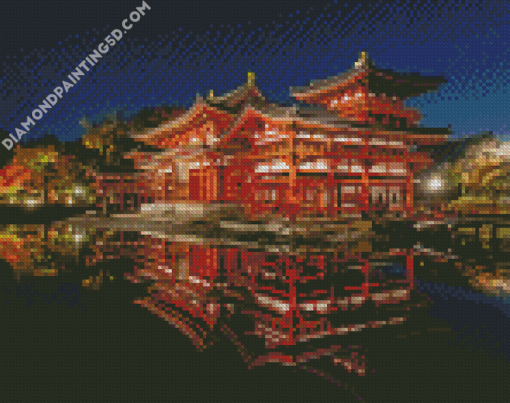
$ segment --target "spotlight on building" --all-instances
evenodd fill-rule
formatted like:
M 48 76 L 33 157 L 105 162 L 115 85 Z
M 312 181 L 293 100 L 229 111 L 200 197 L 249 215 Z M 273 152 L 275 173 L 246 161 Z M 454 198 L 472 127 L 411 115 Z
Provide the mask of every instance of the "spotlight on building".
M 430 192 L 440 193 L 444 188 L 445 184 L 445 183 L 444 179 L 438 174 L 436 174 L 431 176 L 425 181 L 425 186 L 429 189 L 426 189 Z
M 446 179 L 446 173 L 443 169 L 442 171 L 428 172 L 421 174 L 416 182 L 417 184 L 416 189 L 417 193 L 416 195 L 419 199 L 431 201 L 435 199 L 441 199 L 446 198 L 450 196 L 453 189 Z

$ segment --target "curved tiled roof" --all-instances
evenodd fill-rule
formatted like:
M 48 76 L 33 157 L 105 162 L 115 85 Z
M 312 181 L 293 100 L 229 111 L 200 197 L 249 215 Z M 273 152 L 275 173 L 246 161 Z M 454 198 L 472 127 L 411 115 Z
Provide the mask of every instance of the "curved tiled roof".
M 310 96 L 325 92 L 335 87 L 343 85 L 358 76 L 368 83 L 369 91 L 373 93 L 382 93 L 401 98 L 417 96 L 426 92 L 437 89 L 439 85 L 446 82 L 445 76 L 423 76 L 418 73 L 400 73 L 389 70 L 377 68 L 374 63 L 370 60 L 366 52 L 362 52 L 360 58 L 354 63 L 354 67 L 342 74 L 322 80 L 312 80 L 309 86 L 295 87 L 291 87 L 291 96 L 296 97 Z
M 248 78 L 247 82 L 236 89 L 221 96 L 214 96 L 212 89 L 205 101 L 210 105 L 227 111 L 236 114 L 240 112 L 244 105 L 251 105 L 258 108 L 263 108 L 269 104 L 258 88 L 255 84 L 255 76 L 252 72 L 248 73 Z

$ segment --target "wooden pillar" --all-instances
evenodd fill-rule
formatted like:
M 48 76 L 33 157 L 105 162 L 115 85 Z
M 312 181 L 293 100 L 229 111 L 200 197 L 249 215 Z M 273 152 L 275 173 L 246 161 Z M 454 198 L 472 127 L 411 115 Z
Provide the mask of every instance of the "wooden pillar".
M 177 274 L 176 278 L 179 280 L 188 280 L 189 278 L 189 263 L 188 258 L 189 260 L 189 254 L 187 254 L 179 257 L 178 262 Z
M 406 165 L 407 170 L 406 183 L 406 206 L 408 213 L 412 215 L 413 214 L 414 194 L 413 190 L 414 186 L 414 170 L 411 170 L 410 165 L 410 164 L 407 160 Z
M 122 174 L 121 173 L 120 182 L 120 189 L 119 193 L 120 197 L 120 207 L 122 213 L 124 210 L 124 183 Z
M 362 285 L 362 293 L 365 298 L 369 298 L 369 285 L 370 287 L 369 278 L 370 268 L 368 260 L 365 260 L 364 263 L 363 269 L 363 273 L 365 277 L 365 281 Z
M 335 200 L 335 196 L 334 198 L 335 192 L 334 173 L 334 169 L 337 164 L 335 160 L 328 159 L 327 185 L 328 200 L 327 209 L 327 215 L 330 217 L 334 216 L 335 208 L 334 210 Z
M 369 176 L 367 170 L 367 165 L 366 161 L 368 154 L 368 140 L 366 135 L 364 139 L 363 158 L 362 182 L 363 204 L 363 209 L 368 212 L 369 200 Z
M 362 175 L 362 187 L 363 207 L 363 211 L 368 211 L 369 191 L 368 179 L 368 175 L 366 169 L 366 164 L 364 163 Z
M 414 259 L 413 250 L 411 249 L 406 257 L 406 266 L 407 280 L 411 286 L 411 290 L 414 286 Z
M 295 262 L 291 261 L 291 257 L 287 255 L 285 259 L 285 274 L 286 278 L 285 282 L 288 284 L 288 288 L 289 292 L 282 295 L 284 299 L 288 297 L 289 308 L 283 316 L 286 325 L 285 327 L 288 332 L 289 339 L 287 344 L 293 345 L 295 336 L 292 324 L 295 319 L 295 315 L 298 314 L 297 293 L 296 287 L 298 258 L 294 261 Z
M 213 201 L 212 182 L 212 177 L 213 179 L 212 173 L 213 169 L 211 165 L 208 166 L 204 165 L 203 170 L 203 195 L 204 202 L 209 203 L 212 199 Z
M 291 217 L 291 222 L 295 222 L 297 210 L 296 212 L 296 199 L 295 195 L 296 189 L 296 168 L 294 162 L 295 146 L 294 148 L 296 130 L 292 129 L 289 138 L 290 145 L 287 149 L 287 156 L 288 164 L 290 169 L 289 176 L 289 203 L 291 207 L 291 212 L 290 219 Z

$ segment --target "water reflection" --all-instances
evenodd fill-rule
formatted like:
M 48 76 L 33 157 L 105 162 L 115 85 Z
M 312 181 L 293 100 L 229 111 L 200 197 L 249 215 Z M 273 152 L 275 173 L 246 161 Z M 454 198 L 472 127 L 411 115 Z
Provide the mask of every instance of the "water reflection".
M 231 221 L 218 224 L 199 222 L 192 228 L 185 225 L 180 227 L 161 220 L 157 222 L 133 215 L 105 218 L 79 217 L 48 224 L 6 225 L 0 231 L 2 258 L 10 262 L 15 275 L 56 276 L 62 272 L 81 270 L 106 262 L 126 259 L 133 263 L 121 273 L 110 271 L 106 265 L 93 275 L 84 270 L 81 285 L 94 291 L 122 276 L 133 283 L 146 284 L 146 293 L 134 301 L 171 324 L 192 340 L 200 351 L 213 344 L 218 333 L 232 340 L 250 367 L 278 361 L 285 365 L 307 365 L 311 361 L 326 367 L 339 367 L 363 377 L 367 371 L 363 348 L 371 342 L 365 338 L 362 346 L 359 342 L 360 335 L 388 327 L 401 327 L 407 333 L 419 330 L 405 325 L 415 313 L 431 305 L 426 294 L 432 292 L 423 281 L 416 282 L 416 277 L 433 282 L 454 282 L 500 296 L 506 292 L 506 242 L 488 237 L 486 227 L 474 231 L 456 228 L 450 242 L 432 246 L 427 239 L 438 239 L 425 231 L 416 235 L 423 240 L 411 250 L 396 249 L 402 245 L 389 234 L 389 244 L 378 243 L 371 226 L 355 224 L 350 228 L 337 229 L 335 236 L 345 232 L 342 245 L 323 241 L 320 248 L 313 245 L 314 237 L 306 242 L 288 223 L 268 228 L 258 223 L 258 230 Z M 480 246 L 485 254 L 477 253 L 475 259 L 466 249 L 481 236 L 485 241 Z M 279 248 L 282 244 L 292 245 L 286 250 Z M 395 251 L 392 255 L 381 251 L 390 249 Z M 494 229 L 502 237 L 507 232 Z
M 58 285 L 57 289 L 50 292 L 40 291 L 37 284 L 24 282 L 19 284 L 14 287 L 5 285 L 0 289 L 0 299 L 8 305 L 19 306 L 20 301 L 24 301 L 27 307 L 39 304 L 49 305 L 56 304 L 60 305 L 63 304 L 71 308 L 78 308 L 86 310 L 80 300 L 81 292 L 78 284 L 65 282 Z
M 506 220 L 504 216 L 498 217 L 486 217 L 482 220 L 466 220 L 460 221 L 453 225 L 440 225 L 435 228 L 422 231 L 421 236 L 420 250 L 428 250 L 428 253 L 424 253 L 417 269 L 426 277 L 430 278 L 435 273 L 433 277 L 451 284 L 453 280 L 460 280 L 458 285 L 466 286 L 490 296 L 506 298 L 510 289 L 509 239 L 510 221 Z M 439 242 L 433 242 L 438 233 L 449 234 Z M 426 249 L 425 244 L 431 248 Z
M 87 230 L 84 226 L 64 221 L 50 224 L 11 224 L 3 226 L 0 232 L 0 239 L 2 243 L 2 257 L 12 265 L 16 277 L 23 275 L 46 276 L 56 276 L 59 270 L 63 270 L 66 266 L 73 268 L 78 262 L 80 249 L 94 241 L 94 231 Z

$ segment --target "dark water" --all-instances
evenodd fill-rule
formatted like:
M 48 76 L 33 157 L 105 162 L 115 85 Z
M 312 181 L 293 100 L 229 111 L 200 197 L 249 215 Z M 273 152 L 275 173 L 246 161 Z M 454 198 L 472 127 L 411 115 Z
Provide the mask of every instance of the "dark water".
M 2 393 L 11 401 L 159 401 L 163 392 L 170 401 L 358 401 L 358 395 L 368 402 L 437 402 L 506 402 L 510 388 L 507 378 L 510 371 L 510 311 L 508 302 L 501 298 L 491 297 L 457 284 L 458 280 L 432 281 L 426 276 L 416 280 L 417 290 L 431 298 L 434 303 L 430 308 L 417 309 L 405 325 L 360 333 L 360 343 L 367 347 L 368 372 L 365 377 L 359 377 L 321 360 L 311 363 L 304 369 L 283 367 L 277 364 L 249 369 L 231 341 L 219 333 L 215 345 L 199 353 L 189 339 L 163 320 L 131 302 L 147 294 L 147 284 L 134 284 L 121 278 L 123 273 L 131 271 L 133 263 L 130 259 L 113 259 L 90 267 L 80 264 L 69 266 L 56 277 L 23 277 L 18 281 L 13 278 L 11 267 L 3 261 L 1 266 L 0 313 L 2 326 L 1 371 L 9 375 L 2 378 Z M 81 287 L 81 280 L 102 270 L 114 275 L 115 281 L 105 281 L 98 291 Z M 403 275 L 403 266 L 396 264 L 378 268 L 385 274 Z M 430 267 L 421 268 L 424 275 Z M 327 380 L 329 374 L 336 380 Z
M 17 207 L 8 208 L 4 207 L 0 208 L 0 225 L 17 224 L 45 224 L 49 225 L 55 221 L 64 220 L 67 218 L 84 214 L 89 209 L 85 207 L 74 207 L 53 206 L 40 209 L 27 210 L 23 208 Z
M 2 392 L 17 398 L 8 401 L 41 401 L 45 398 L 72 401 L 157 401 L 162 392 L 179 401 L 237 401 L 241 398 L 250 401 L 357 401 L 349 392 L 315 373 L 272 365 L 249 370 L 231 343 L 223 337 L 209 350 L 198 352 L 188 339 L 165 322 L 129 301 L 138 293 L 128 284 L 110 284 L 97 291 L 83 291 L 76 282 L 54 286 L 58 301 L 44 302 L 42 297 L 52 295 L 31 281 L 19 286 L 12 283 L 6 285 L 11 292 L 8 304 L 4 287 L 0 304 L 3 330 L 1 355 L 3 372 L 9 374 Z M 506 338 L 510 324 L 510 319 L 499 309 L 489 304 L 458 297 L 445 291 L 430 291 L 443 288 L 420 282 L 420 288 L 427 289 L 436 303 L 429 311 L 417 314 L 410 326 L 416 329 L 451 325 L 455 333 L 429 332 L 399 338 L 390 332 L 383 332 L 371 340 L 369 365 L 376 372 L 368 373 L 364 380 L 340 371 L 339 379 L 351 386 L 368 402 L 393 401 L 503 402 L 503 393 L 509 393 L 507 378 L 510 368 L 508 360 L 509 344 Z M 25 292 L 17 292 L 18 287 L 24 287 Z

